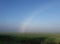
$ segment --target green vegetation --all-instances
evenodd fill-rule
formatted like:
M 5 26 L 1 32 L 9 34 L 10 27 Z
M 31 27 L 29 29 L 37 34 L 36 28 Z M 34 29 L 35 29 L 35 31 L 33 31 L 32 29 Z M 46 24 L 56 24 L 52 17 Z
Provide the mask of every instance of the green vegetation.
M 0 44 L 60 44 L 60 34 L 41 34 L 37 33 L 37 34 L 28 33 L 27 35 L 27 33 L 23 34 L 25 33 L 20 34 L 22 33 L 18 34 L 20 33 L 16 34 L 11 34 L 7 33 L 9 34 L 0 34 Z

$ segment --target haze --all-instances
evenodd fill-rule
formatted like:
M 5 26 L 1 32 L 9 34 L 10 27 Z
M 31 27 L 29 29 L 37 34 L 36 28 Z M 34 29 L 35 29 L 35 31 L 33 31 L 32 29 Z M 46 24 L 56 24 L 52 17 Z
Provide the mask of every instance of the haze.
M 55 32 L 60 32 L 60 0 L 0 0 L 0 32 L 52 32 L 50 33 Z

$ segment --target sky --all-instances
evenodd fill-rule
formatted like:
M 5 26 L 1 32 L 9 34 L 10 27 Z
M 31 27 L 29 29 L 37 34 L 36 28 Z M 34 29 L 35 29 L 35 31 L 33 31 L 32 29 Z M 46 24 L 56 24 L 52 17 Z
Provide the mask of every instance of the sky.
M 0 31 L 3 32 L 59 32 L 60 30 L 60 0 L 0 0 Z

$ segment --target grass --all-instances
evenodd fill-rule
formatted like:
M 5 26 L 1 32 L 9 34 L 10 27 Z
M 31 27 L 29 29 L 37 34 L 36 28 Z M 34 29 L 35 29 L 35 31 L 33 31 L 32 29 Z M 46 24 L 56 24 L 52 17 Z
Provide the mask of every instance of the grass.
M 60 34 L 56 33 L 58 34 L 54 34 L 48 33 L 49 34 L 45 33 L 47 34 L 43 33 L 5 33 L 7 34 L 2 33 L 4 34 L 0 33 L 0 44 L 59 44 L 60 42 Z

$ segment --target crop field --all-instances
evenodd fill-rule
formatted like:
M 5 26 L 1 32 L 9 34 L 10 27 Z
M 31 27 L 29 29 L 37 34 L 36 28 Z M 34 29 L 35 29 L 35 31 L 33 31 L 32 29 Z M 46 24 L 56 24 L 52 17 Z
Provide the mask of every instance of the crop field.
M 60 34 L 59 33 L 55 34 L 50 33 L 46 34 L 48 33 L 9 33 L 1 34 L 0 32 L 0 44 L 60 44 Z

